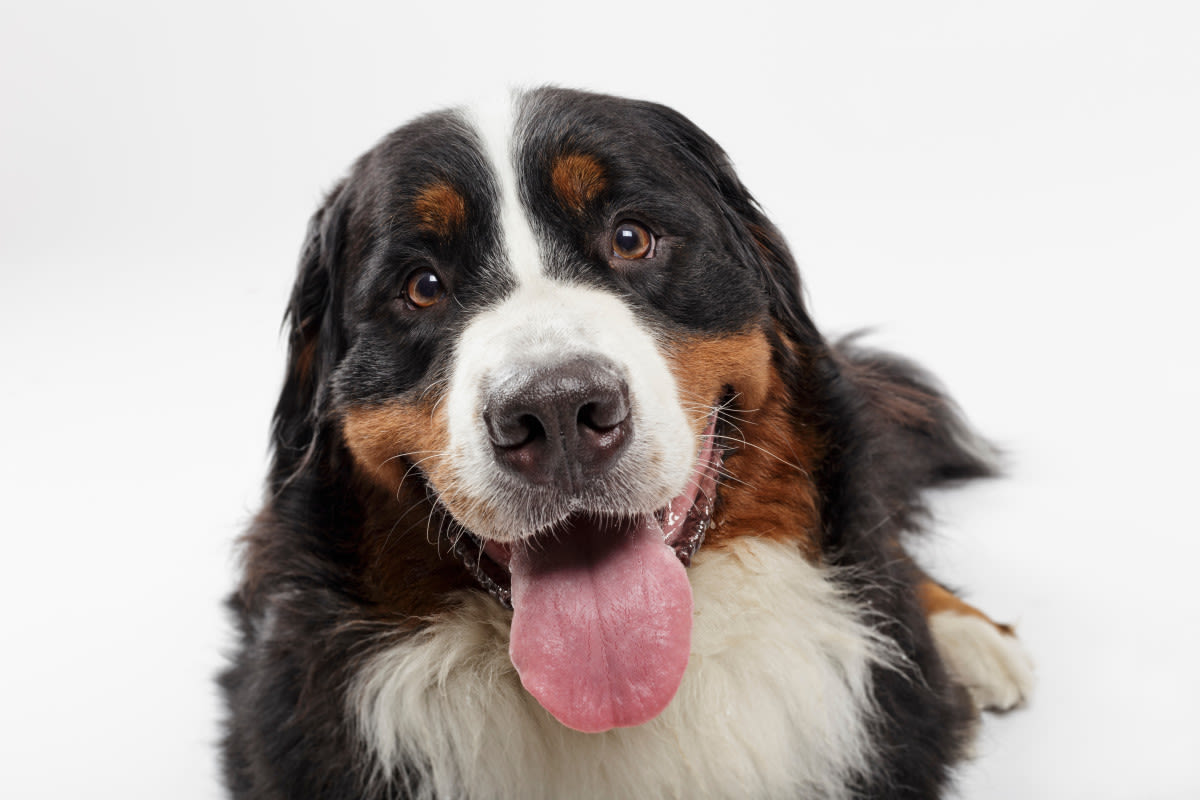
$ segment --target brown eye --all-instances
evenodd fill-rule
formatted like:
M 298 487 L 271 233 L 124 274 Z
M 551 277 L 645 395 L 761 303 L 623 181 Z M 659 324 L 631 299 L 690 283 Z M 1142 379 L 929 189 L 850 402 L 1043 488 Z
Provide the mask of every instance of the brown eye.
M 415 308 L 427 308 L 441 300 L 445 293 L 442 282 L 435 272 L 426 269 L 415 272 L 409 277 L 406 283 L 406 298 Z
M 619 224 L 613 233 L 612 242 L 613 254 L 621 259 L 632 260 L 648 258 L 653 256 L 654 237 L 642 224 L 630 221 L 626 221 Z

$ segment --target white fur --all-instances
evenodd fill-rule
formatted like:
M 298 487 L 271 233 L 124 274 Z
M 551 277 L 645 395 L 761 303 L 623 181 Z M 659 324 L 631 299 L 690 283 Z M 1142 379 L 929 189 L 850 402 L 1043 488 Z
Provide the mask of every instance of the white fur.
M 649 333 L 639 325 L 628 306 L 612 295 L 586 288 L 542 281 L 524 285 L 498 306 L 476 317 L 460 337 L 446 403 L 449 423 L 448 454 L 456 485 L 472 502 L 447 503 L 462 523 L 478 535 L 501 541 L 513 541 L 542 529 L 575 511 L 605 512 L 617 507 L 629 514 L 652 512 L 665 506 L 686 487 L 697 451 L 697 441 L 681 406 L 672 374 Z M 599 354 L 620 367 L 628 385 L 633 438 L 612 471 L 596 482 L 590 497 L 574 498 L 570 505 L 557 496 L 539 504 L 529 488 L 498 467 L 482 418 L 485 389 L 494 378 L 584 354 Z
M 843 798 L 846 779 L 866 769 L 873 756 L 867 731 L 873 710 L 870 692 L 871 666 L 889 660 L 888 649 L 862 621 L 859 609 L 839 591 L 826 571 L 808 563 L 794 547 L 763 539 L 743 538 L 721 550 L 701 551 L 689 573 L 696 599 L 691 657 L 678 695 L 659 717 L 639 727 L 586 735 L 562 727 L 524 690 L 508 656 L 510 614 L 480 592 L 464 592 L 456 609 L 435 618 L 427 628 L 379 653 L 357 675 L 348 697 L 363 740 L 378 766 L 380 779 L 404 782 L 396 765 L 414 763 L 420 783 L 419 798 L 611 798 L 802 797 Z
M 516 289 L 496 306 L 476 316 L 459 337 L 446 399 L 448 426 L 447 460 L 455 493 L 442 497 L 459 522 L 481 537 L 508 543 L 529 536 L 580 510 L 601 513 L 617 508 L 629 515 L 660 510 L 686 487 L 698 450 L 696 436 L 684 410 L 672 374 L 651 333 L 620 298 L 607 292 L 549 278 L 542 259 L 556 256 L 551 247 L 538 245 L 536 233 L 520 204 L 508 140 L 513 124 L 511 103 L 499 112 L 474 115 L 502 193 L 500 214 L 508 269 L 516 279 Z M 615 363 L 628 384 L 633 436 L 617 465 L 591 488 L 591 496 L 565 499 L 558 496 L 543 498 L 498 466 L 482 418 L 486 389 L 496 378 L 593 354 Z
M 932 615 L 930 625 L 938 649 L 951 674 L 967 688 L 978 709 L 1009 710 L 1030 697 L 1034 686 L 1032 661 L 1019 641 L 1014 637 L 1002 634 L 993 624 L 977 617 L 948 611 Z
M 543 271 L 538 239 L 521 205 L 514 159 L 514 140 L 521 94 L 514 92 L 506 92 L 478 104 L 466 116 L 480 137 L 486 158 L 491 166 L 500 193 L 499 218 L 509 268 L 521 284 L 539 280 Z

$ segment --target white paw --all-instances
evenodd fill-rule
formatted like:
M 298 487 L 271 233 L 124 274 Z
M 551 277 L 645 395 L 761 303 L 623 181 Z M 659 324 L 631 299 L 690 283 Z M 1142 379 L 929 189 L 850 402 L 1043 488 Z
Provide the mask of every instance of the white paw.
M 930 625 L 936 645 L 952 676 L 967 689 L 978 709 L 1009 710 L 1030 697 L 1034 684 L 1032 661 L 1017 638 L 1000 632 L 994 625 L 978 617 L 950 612 L 941 612 L 930 617 Z

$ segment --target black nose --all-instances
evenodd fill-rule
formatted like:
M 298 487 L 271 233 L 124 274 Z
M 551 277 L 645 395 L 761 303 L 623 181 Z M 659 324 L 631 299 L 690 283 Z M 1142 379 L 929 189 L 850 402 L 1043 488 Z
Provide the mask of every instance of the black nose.
M 601 476 L 612 467 L 630 440 L 632 424 L 627 383 L 613 362 L 594 356 L 573 358 L 563 362 L 513 371 L 490 387 L 482 415 L 499 464 L 535 484 L 555 485 L 566 491 L 577 492 L 587 480 Z

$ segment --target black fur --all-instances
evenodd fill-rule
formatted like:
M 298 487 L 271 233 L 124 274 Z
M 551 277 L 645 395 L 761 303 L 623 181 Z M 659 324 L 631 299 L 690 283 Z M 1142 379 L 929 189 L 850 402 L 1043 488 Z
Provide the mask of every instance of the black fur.
M 824 549 L 831 563 L 851 568 L 846 573 L 858 596 L 878 615 L 878 627 L 898 644 L 916 670 L 900 672 L 876 668 L 874 676 L 875 694 L 887 722 L 879 731 L 885 761 L 870 784 L 860 788 L 867 797 L 937 798 L 949 776 L 949 768 L 959 757 L 976 718 L 964 689 L 951 682 L 932 642 L 926 620 L 912 590 L 923 575 L 898 546 L 905 535 L 918 533 L 927 513 L 920 491 L 952 481 L 992 475 L 992 465 L 962 446 L 967 428 L 955 409 L 921 370 L 895 357 L 861 350 L 845 341 L 832 353 L 838 376 L 830 384 L 828 398 L 836 456 L 827 467 L 823 489 Z
M 369 767 L 346 710 L 346 685 L 380 635 L 396 635 L 420 623 L 377 608 L 366 580 L 362 553 L 371 498 L 356 482 L 336 423 L 345 404 L 419 394 L 444 375 L 455 331 L 509 288 L 498 265 L 496 220 L 480 216 L 452 246 L 422 234 L 396 210 L 430 178 L 450 180 L 476 209 L 495 202 L 495 189 L 469 134 L 452 114 L 429 116 L 395 132 L 359 161 L 312 219 L 287 314 L 290 357 L 274 421 L 273 458 L 265 507 L 244 540 L 245 575 L 230 601 L 241 639 L 233 665 L 220 679 L 229 709 L 223 752 L 226 782 L 233 798 L 398 798 L 400 790 L 368 786 Z M 904 670 L 877 669 L 874 691 L 884 714 L 876 732 L 883 760 L 856 791 L 868 798 L 931 798 L 941 794 L 973 720 L 967 697 L 946 675 L 913 592 L 921 573 L 899 550 L 902 538 L 919 530 L 924 514 L 920 493 L 930 486 L 991 474 L 989 464 L 963 446 L 965 426 L 953 407 L 922 372 L 901 360 L 859 349 L 852 341 L 832 346 L 817 331 L 804 306 L 796 268 L 784 240 L 739 181 L 721 148 L 682 116 L 660 105 L 546 89 L 527 100 L 523 158 L 529 175 L 545 175 L 545 160 L 568 149 L 604 154 L 604 168 L 623 189 L 581 223 L 547 200 L 547 186 L 526 184 L 525 201 L 574 258 L 561 260 L 555 270 L 618 292 L 664 330 L 725 331 L 760 323 L 773 337 L 775 364 L 789 387 L 792 414 L 828 442 L 828 456 L 817 472 L 825 558 L 847 569 L 847 581 L 910 661 Z M 680 232 L 665 272 L 623 277 L 599 262 L 593 241 L 626 211 L 631 198 L 659 229 Z M 435 263 L 461 292 L 459 303 L 418 319 L 388 305 L 398 281 L 422 263 Z

